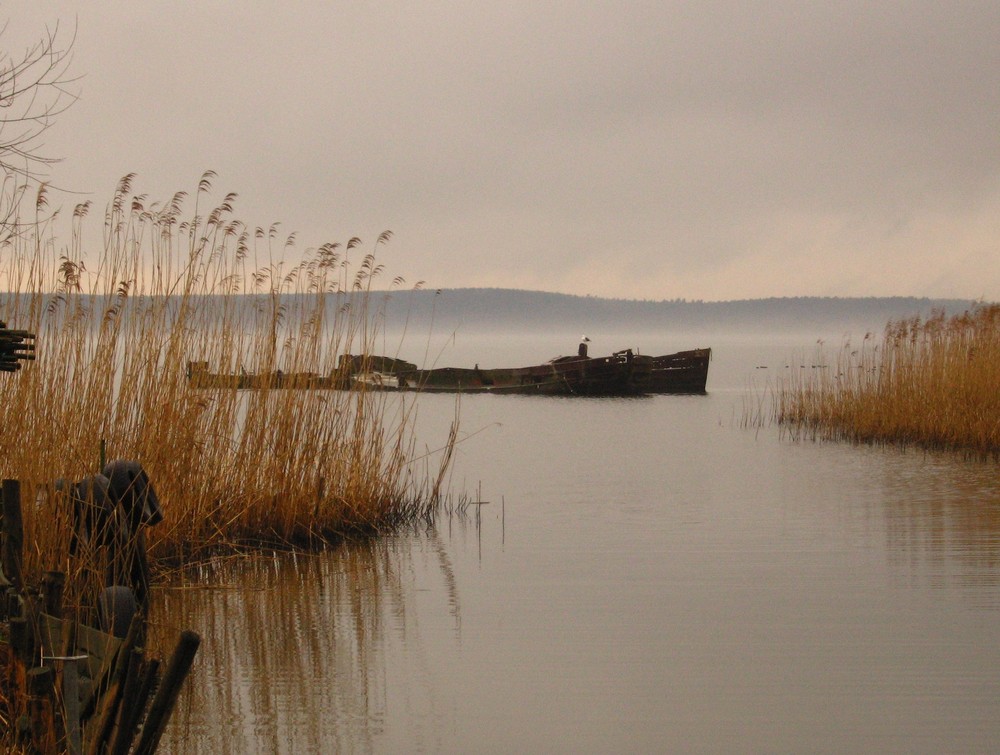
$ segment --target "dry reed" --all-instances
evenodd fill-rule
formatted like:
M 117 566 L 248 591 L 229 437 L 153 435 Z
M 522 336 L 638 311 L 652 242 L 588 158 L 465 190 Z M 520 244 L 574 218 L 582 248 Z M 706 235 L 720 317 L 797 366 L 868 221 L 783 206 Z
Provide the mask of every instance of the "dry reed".
M 860 347 L 844 344 L 834 367 L 791 375 L 774 393 L 774 418 L 793 432 L 860 442 L 913 444 L 928 448 L 958 450 L 986 457 L 1000 454 L 1000 304 L 980 304 L 961 315 L 949 317 L 938 311 L 924 321 L 916 317 L 888 324 L 880 344 L 869 333 Z
M 387 231 L 367 253 L 358 239 L 297 253 L 294 235 L 281 240 L 276 227 L 254 229 L 233 218 L 233 193 L 206 211 L 215 173 L 207 172 L 192 198 L 180 191 L 162 206 L 132 192 L 133 174 L 121 179 L 103 218 L 103 249 L 94 259 L 82 250 L 88 202 L 74 208 L 69 246 L 57 246 L 44 185 L 37 195 L 29 233 L 12 237 L 0 249 L 0 315 L 10 326 L 37 332 L 38 358 L 15 375 L 0 376 L 0 477 L 21 479 L 25 501 L 43 501 L 25 511 L 28 570 L 68 570 L 69 512 L 42 494 L 56 478 L 76 480 L 99 471 L 101 457 L 135 459 L 146 468 L 164 506 L 166 520 L 147 535 L 154 562 L 191 562 L 221 549 L 244 545 L 305 543 L 357 532 L 371 533 L 430 514 L 444 469 L 415 468 L 411 399 L 368 391 L 193 389 L 186 380 L 186 362 L 200 359 L 223 371 L 334 373 L 339 353 L 368 353 L 380 329 L 379 297 L 371 284 L 384 272 L 374 252 L 390 238 Z M 182 219 L 184 202 L 194 201 L 193 213 Z

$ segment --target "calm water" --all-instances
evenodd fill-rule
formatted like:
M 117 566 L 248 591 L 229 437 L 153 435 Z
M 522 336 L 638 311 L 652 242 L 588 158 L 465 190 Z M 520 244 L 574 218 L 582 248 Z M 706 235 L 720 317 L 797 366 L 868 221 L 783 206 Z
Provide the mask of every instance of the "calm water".
M 204 644 L 165 743 L 175 753 L 434 752 L 880 751 L 885 752 L 995 751 L 1000 744 L 1000 467 L 947 456 L 781 439 L 776 429 L 740 430 L 744 387 L 793 368 L 792 341 L 756 338 L 681 343 L 716 347 L 708 396 L 603 400 L 481 396 L 462 398 L 460 412 L 465 439 L 456 453 L 453 489 L 479 491 L 486 505 L 440 519 L 439 526 L 317 555 L 270 557 L 205 576 L 210 587 L 160 589 L 156 619 L 202 632 Z M 430 447 L 441 440 L 455 410 L 454 396 L 420 396 L 418 431 Z

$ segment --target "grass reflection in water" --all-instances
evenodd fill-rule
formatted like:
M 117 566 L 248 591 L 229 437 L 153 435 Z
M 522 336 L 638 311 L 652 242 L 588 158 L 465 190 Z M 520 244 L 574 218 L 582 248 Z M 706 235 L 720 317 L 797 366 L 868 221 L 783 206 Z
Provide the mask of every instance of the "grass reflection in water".
M 386 658 L 395 644 L 420 645 L 413 584 L 414 559 L 426 559 L 441 578 L 449 606 L 438 608 L 459 626 L 460 608 L 452 565 L 436 534 L 430 531 L 416 550 L 411 539 L 385 537 L 349 543 L 330 552 L 316 554 L 284 553 L 216 563 L 188 574 L 183 582 L 156 591 L 152 613 L 156 643 L 171 637 L 176 626 L 193 627 L 203 635 L 203 657 L 180 701 L 175 719 L 162 744 L 168 752 L 303 752 L 371 750 L 386 721 L 391 696 L 399 693 L 387 684 Z M 428 705 L 426 690 L 403 691 L 406 705 Z M 407 685 L 421 685 L 426 676 L 419 670 L 406 674 Z M 424 665 L 418 652 L 406 655 L 418 666 Z

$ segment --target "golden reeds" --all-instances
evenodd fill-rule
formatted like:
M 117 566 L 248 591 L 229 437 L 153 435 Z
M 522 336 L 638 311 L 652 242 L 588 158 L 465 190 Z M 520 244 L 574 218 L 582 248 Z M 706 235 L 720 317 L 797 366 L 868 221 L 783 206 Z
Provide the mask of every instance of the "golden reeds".
M 1000 447 L 1000 304 L 979 304 L 961 315 L 948 317 L 941 311 L 924 320 L 916 317 L 888 324 L 880 344 L 868 334 L 859 348 L 845 343 L 834 367 L 791 375 L 774 393 L 774 417 L 793 431 L 853 441 L 914 444 L 929 448 L 960 450 L 983 456 L 998 456 Z
M 0 376 L 0 477 L 21 479 L 25 501 L 49 501 L 25 508 L 26 541 L 35 544 L 28 568 L 67 570 L 68 514 L 41 494 L 58 478 L 77 480 L 100 471 L 100 457 L 133 459 L 145 466 L 164 506 L 166 520 L 149 534 L 151 554 L 160 560 L 192 560 L 221 547 L 267 543 L 301 543 L 358 531 L 372 532 L 427 514 L 439 490 L 439 469 L 413 469 L 412 405 L 398 396 L 366 391 L 194 389 L 185 378 L 188 361 L 204 361 L 220 371 L 334 374 L 339 353 L 368 353 L 379 329 L 378 297 L 371 284 L 383 272 L 374 252 L 390 238 L 385 232 L 367 253 L 358 238 L 297 253 L 294 236 L 279 239 L 277 228 L 250 228 L 232 217 L 235 194 L 205 212 L 214 173 L 207 172 L 193 198 L 180 192 L 162 206 L 132 192 L 133 174 L 122 178 L 104 215 L 104 247 L 95 258 L 84 253 L 83 226 L 90 203 L 74 208 L 69 246 L 57 246 L 43 191 L 39 195 L 29 233 L 13 236 L 0 249 L 0 317 L 11 326 L 37 333 L 38 359 L 16 374 Z M 194 200 L 193 214 L 182 220 L 184 201 Z

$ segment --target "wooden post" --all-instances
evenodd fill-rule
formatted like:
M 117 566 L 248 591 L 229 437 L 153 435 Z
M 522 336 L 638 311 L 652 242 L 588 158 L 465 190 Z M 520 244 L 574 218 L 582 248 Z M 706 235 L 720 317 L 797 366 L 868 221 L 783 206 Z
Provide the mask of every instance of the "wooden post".
M 144 656 L 142 648 L 135 648 L 131 651 L 128 661 L 123 689 L 122 700 L 117 712 L 117 719 L 110 736 L 110 747 L 109 751 L 111 755 L 127 755 L 135 735 L 135 731 L 138 721 L 139 711 L 136 705 L 136 698 L 141 685 Z
M 104 752 L 105 745 L 109 740 L 117 716 L 118 708 L 122 701 L 126 674 L 133 650 L 137 645 L 140 635 L 144 634 L 145 619 L 142 612 L 136 612 L 128 631 L 119 648 L 114 662 L 109 666 L 106 674 L 93 682 L 96 694 L 92 693 L 90 700 L 80 715 L 86 718 L 93 712 L 94 718 L 90 724 L 87 734 L 89 742 L 85 750 L 92 755 L 98 755 Z M 91 703 L 95 706 L 93 710 L 89 709 Z
M 3 479 L 2 486 L 3 527 L 4 534 L 2 556 L 2 567 L 4 575 L 18 590 L 23 586 L 22 567 L 23 535 L 23 528 L 20 493 L 20 484 L 18 480 Z
M 145 710 L 158 679 L 160 661 L 154 658 L 143 664 L 142 677 L 130 706 L 132 720 L 131 725 L 131 735 L 126 744 L 126 749 L 121 751 L 127 753 L 128 749 L 135 737 L 135 728 L 142 719 L 142 715 Z
M 28 713 L 31 723 L 31 735 L 33 746 L 42 755 L 57 755 L 57 742 L 54 703 L 54 675 L 52 667 L 38 667 L 30 670 L 27 674 L 28 698 Z
M 160 661 L 155 658 L 150 658 L 145 665 L 142 679 L 135 700 L 135 713 L 137 721 L 142 719 L 142 714 L 159 679 L 159 671 Z
M 17 618 L 21 616 L 21 610 L 20 597 L 16 588 L 9 586 L 3 596 L 3 619 Z
M 24 713 L 24 703 L 27 692 L 27 672 L 34 654 L 34 639 L 31 632 L 31 624 L 27 619 L 18 617 L 9 621 L 11 660 L 9 672 L 9 681 L 15 717 Z
M 66 659 L 64 663 L 62 673 L 63 695 L 66 736 L 66 748 L 69 755 L 82 755 L 82 736 L 80 724 L 79 677 L 76 659 Z
M 147 552 L 144 534 L 141 524 L 132 530 L 126 548 L 129 578 L 128 582 L 134 593 L 137 601 L 143 612 L 148 612 L 152 577 Z
M 135 755 L 152 755 L 155 751 L 177 699 L 181 686 L 191 667 L 202 638 L 190 629 L 182 632 L 145 721 L 141 737 L 135 751 Z
M 14 651 L 15 656 L 24 663 L 29 663 L 33 657 L 35 648 L 34 639 L 31 629 L 31 624 L 29 620 L 23 617 L 20 617 L 9 620 L 10 639 L 10 643 Z
M 42 582 L 42 593 L 44 612 L 56 618 L 63 618 L 62 605 L 62 601 L 65 582 L 65 573 L 56 571 L 48 571 L 43 575 Z

